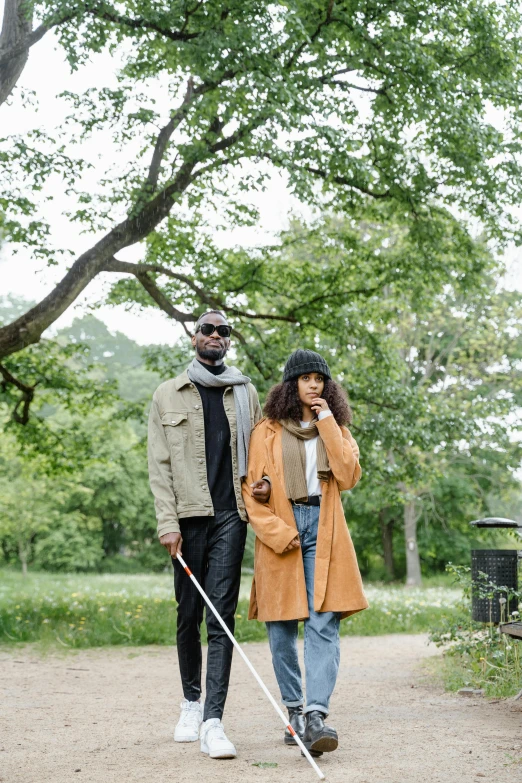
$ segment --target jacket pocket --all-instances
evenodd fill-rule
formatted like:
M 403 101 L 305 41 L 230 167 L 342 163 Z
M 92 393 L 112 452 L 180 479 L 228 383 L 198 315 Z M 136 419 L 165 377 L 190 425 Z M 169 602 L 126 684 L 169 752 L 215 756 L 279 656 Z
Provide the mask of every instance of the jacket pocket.
M 160 416 L 170 453 L 173 487 L 176 503 L 183 504 L 187 502 L 187 468 L 186 451 L 188 436 L 188 415 L 186 411 L 166 411 Z
M 186 444 L 187 437 L 188 415 L 186 412 L 172 411 L 166 411 L 161 415 L 161 419 L 167 441 L 170 447 L 178 450 Z

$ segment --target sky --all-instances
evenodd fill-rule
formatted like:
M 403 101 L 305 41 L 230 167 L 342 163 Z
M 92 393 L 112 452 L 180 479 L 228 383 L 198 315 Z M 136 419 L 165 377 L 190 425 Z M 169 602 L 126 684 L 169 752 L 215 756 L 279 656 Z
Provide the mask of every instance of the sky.
M 13 100 L 13 106 L 0 106 L 0 135 L 23 132 L 38 125 L 50 131 L 57 127 L 70 109 L 55 97 L 64 90 L 79 92 L 94 84 L 115 86 L 115 64 L 108 54 L 100 55 L 71 75 L 60 50 L 56 48 L 53 36 L 48 34 L 32 50 L 19 87 L 36 91 L 39 107 L 37 114 L 31 109 L 23 108 L 18 100 Z M 248 198 L 259 209 L 260 217 L 259 226 L 220 233 L 218 243 L 252 245 L 269 241 L 276 233 L 287 226 L 290 214 L 310 214 L 290 194 L 282 177 L 276 176 L 269 181 L 266 191 Z M 50 291 L 63 275 L 66 268 L 64 262 L 50 268 L 27 252 L 13 255 L 10 248 L 5 246 L 0 253 L 0 295 L 12 294 L 39 302 Z M 115 307 L 102 306 L 95 313 L 113 331 L 122 331 L 140 344 L 159 343 L 173 344 L 182 334 L 182 328 L 159 311 L 127 312 L 123 306 Z M 63 247 L 70 247 L 79 254 L 93 243 L 93 235 L 81 236 L 76 225 L 59 213 L 67 207 L 67 196 L 57 186 L 53 206 L 52 223 L 55 237 Z M 51 332 L 70 324 L 74 318 L 80 316 L 101 299 L 115 275 L 102 275 L 93 281 L 75 303 L 55 324 Z M 522 256 L 520 251 L 512 247 L 506 252 L 509 271 L 504 284 L 511 288 L 522 288 Z M 97 141 L 90 153 L 98 173 L 112 153 L 112 143 L 108 135 L 105 145 Z M 139 261 L 139 248 L 130 248 L 118 254 L 122 260 Z M 3 12 L 3 2 L 0 0 L 0 19 Z

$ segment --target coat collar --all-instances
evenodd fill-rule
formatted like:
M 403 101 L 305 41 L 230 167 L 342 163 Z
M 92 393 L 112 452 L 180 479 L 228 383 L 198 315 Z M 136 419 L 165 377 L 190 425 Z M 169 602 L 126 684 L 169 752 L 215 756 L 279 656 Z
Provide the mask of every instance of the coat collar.
M 174 379 L 175 387 L 178 391 L 185 386 L 191 383 L 190 379 L 188 375 L 187 369 Z
M 266 420 L 266 424 L 267 430 L 274 433 L 281 429 L 283 427 L 282 426 L 279 421 L 268 418 Z

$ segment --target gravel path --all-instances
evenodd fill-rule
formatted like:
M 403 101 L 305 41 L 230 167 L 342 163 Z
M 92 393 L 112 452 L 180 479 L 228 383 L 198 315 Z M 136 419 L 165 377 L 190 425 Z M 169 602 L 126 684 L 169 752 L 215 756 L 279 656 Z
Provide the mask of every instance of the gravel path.
M 199 743 L 176 745 L 172 737 L 181 695 L 175 649 L 151 647 L 102 649 L 42 657 L 29 650 L 0 651 L 0 782 L 5 783 L 126 783 L 170 781 L 226 783 L 315 781 L 317 777 L 296 749 L 282 746 L 282 725 L 239 657 L 235 658 L 225 722 L 228 733 L 240 752 L 236 761 L 214 761 L 200 754 Z M 522 782 L 522 702 L 492 702 L 449 695 L 428 683 L 422 672 L 422 660 L 439 653 L 421 636 L 398 636 L 342 638 L 341 670 L 329 717 L 342 738 L 337 752 L 323 755 L 320 764 L 330 783 L 477 783 L 480 778 L 497 783 Z M 244 648 L 275 694 L 276 690 L 267 644 L 247 644 Z M 278 767 L 253 766 L 261 761 Z

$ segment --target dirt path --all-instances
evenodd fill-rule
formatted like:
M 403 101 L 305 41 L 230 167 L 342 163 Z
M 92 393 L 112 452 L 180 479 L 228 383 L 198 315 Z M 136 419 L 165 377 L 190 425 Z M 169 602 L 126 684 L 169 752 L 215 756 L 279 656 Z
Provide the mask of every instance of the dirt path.
M 114 648 L 40 658 L 29 652 L 0 652 L 0 777 L 2 783 L 124 783 L 171 781 L 190 783 L 214 783 L 315 781 L 315 775 L 296 749 L 282 746 L 282 726 L 238 656 L 235 660 L 225 722 L 229 734 L 240 750 L 237 761 L 212 761 L 200 753 L 199 744 L 175 745 L 172 736 L 181 696 L 175 648 Z M 331 722 L 338 730 L 342 741 L 337 752 L 321 757 L 320 763 L 330 783 L 477 783 L 480 778 L 499 783 L 522 781 L 522 764 L 509 761 L 522 758 L 522 703 L 488 703 L 483 700 L 451 696 L 428 684 L 422 674 L 422 660 L 438 652 L 426 645 L 424 636 L 396 636 L 342 639 L 341 672 L 331 708 Z M 244 647 L 275 694 L 276 689 L 266 644 L 251 644 Z M 278 767 L 262 768 L 252 765 L 258 762 L 277 763 Z

